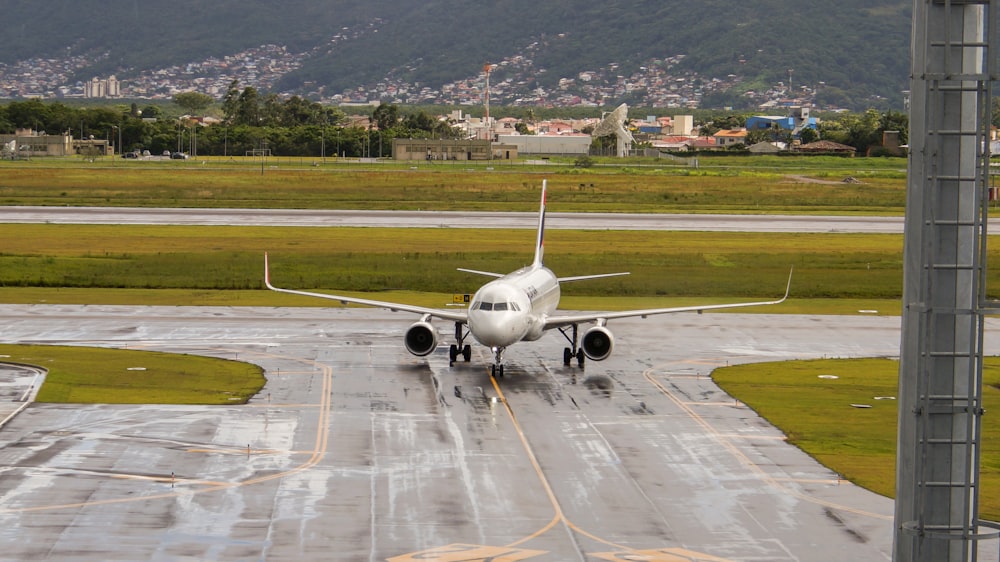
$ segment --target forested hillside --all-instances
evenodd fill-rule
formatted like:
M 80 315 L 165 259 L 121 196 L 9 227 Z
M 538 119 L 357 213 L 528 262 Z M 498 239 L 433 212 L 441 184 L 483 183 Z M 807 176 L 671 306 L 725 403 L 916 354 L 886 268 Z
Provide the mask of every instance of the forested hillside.
M 910 2 L 906 0 L 739 0 L 637 0 L 594 3 L 569 0 L 483 2 L 470 0 L 385 0 L 377 3 L 354 0 L 238 0 L 150 2 L 109 0 L 100 4 L 63 0 L 49 0 L 43 4 L 21 0 L 0 0 L 0 64 L 12 65 L 28 59 L 78 57 L 87 64 L 69 69 L 67 80 L 85 80 L 97 75 L 117 74 L 121 80 L 162 68 L 233 55 L 264 44 L 280 45 L 293 55 L 296 63 L 273 84 L 276 91 L 303 94 L 398 88 L 434 88 L 477 76 L 484 63 L 504 63 L 495 68 L 495 81 L 523 97 L 538 88 L 557 89 L 586 72 L 613 85 L 617 77 L 629 77 L 651 65 L 664 65 L 694 81 L 707 105 L 740 105 L 745 91 L 771 88 L 792 74 L 793 83 L 816 88 L 819 101 L 855 108 L 901 103 L 900 91 L 905 89 L 909 62 Z M 607 97 L 606 102 L 627 101 L 631 92 L 627 87 Z M 711 89 L 714 80 L 726 85 Z

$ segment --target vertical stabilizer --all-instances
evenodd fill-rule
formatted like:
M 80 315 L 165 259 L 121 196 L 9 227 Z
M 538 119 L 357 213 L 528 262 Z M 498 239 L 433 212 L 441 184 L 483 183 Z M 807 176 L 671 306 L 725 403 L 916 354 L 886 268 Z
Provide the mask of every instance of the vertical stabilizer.
M 544 232 L 545 220 L 546 202 L 547 180 L 543 180 L 542 187 L 541 201 L 539 215 L 539 219 L 536 243 L 535 254 L 533 262 L 533 267 L 539 267 L 543 265 L 544 245 Z

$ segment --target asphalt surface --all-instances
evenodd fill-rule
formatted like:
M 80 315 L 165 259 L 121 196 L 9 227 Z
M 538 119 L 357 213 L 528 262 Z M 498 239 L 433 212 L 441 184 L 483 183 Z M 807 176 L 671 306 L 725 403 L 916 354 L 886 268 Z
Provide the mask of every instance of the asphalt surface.
M 106 224 L 203 225 L 235 225 L 320 227 L 324 226 L 359 227 L 482 228 L 534 228 L 537 224 L 537 213 L 396 211 L 244 209 L 192 209 L 49 207 L 0 207 L 0 223 Z M 567 213 L 551 212 L 557 205 L 550 205 L 546 223 L 547 228 L 564 229 L 716 231 L 737 232 L 847 232 L 901 234 L 903 230 L 903 217 L 837 217 L 827 216 L 644 214 L 595 213 Z
M 372 309 L 218 308 L 1 305 L 4 342 L 109 346 L 202 354 L 254 362 L 267 369 L 268 384 L 248 405 L 227 407 L 68 405 L 33 404 L 0 431 L 0 559 L 9 560 L 477 560 L 837 561 L 890 559 L 893 502 L 844 482 L 785 441 L 775 428 L 719 390 L 707 376 L 715 367 L 737 363 L 823 357 L 893 356 L 899 351 L 898 317 L 711 314 L 683 314 L 610 322 L 618 340 L 613 357 L 582 369 L 563 367 L 559 333 L 509 349 L 507 374 L 497 385 L 488 375 L 489 351 L 475 346 L 472 363 L 448 364 L 446 346 L 426 358 L 413 358 L 402 349 L 402 333 L 415 317 Z M 988 353 L 997 354 L 996 324 L 989 319 Z M 443 343 L 449 343 L 450 326 L 439 325 Z M 845 403 L 843 416 L 859 414 Z
M 778 431 L 718 389 L 707 376 L 715 367 L 737 363 L 823 357 L 895 356 L 899 345 L 899 318 L 874 316 L 834 317 L 717 314 L 664 316 L 611 322 L 618 343 L 611 359 L 579 369 L 563 367 L 559 334 L 509 349 L 507 376 L 497 383 L 488 376 L 489 351 L 474 347 L 473 363 L 448 364 L 446 347 L 422 360 L 405 353 L 401 339 L 413 316 L 368 309 L 289 309 L 0 305 L 0 341 L 137 348 L 232 358 L 260 364 L 267 370 L 268 384 L 247 406 L 187 406 L 29 405 L 0 431 L 0 560 L 435 560 L 444 562 L 537 560 L 778 561 L 890 560 L 893 502 L 844 482 L 785 441 Z M 1 207 L 0 223 L 241 224 L 304 226 L 535 227 L 535 213 L 434 213 L 45 208 Z M 548 213 L 549 228 L 902 233 L 902 219 L 695 215 L 577 215 Z M 19 367 L 0 367 L 0 412 L 16 410 L 36 391 L 42 374 Z M 999 352 L 994 321 L 988 319 L 987 353 Z M 996 546 L 988 543 L 980 559 L 997 559 Z M 450 343 L 450 326 L 439 325 L 442 344 Z M 858 412 L 845 404 L 845 417 Z

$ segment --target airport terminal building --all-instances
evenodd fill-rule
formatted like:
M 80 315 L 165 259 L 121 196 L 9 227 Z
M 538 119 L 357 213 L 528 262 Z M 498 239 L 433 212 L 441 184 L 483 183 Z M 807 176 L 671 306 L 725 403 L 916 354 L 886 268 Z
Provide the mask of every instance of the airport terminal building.
M 52 135 L 26 129 L 22 129 L 13 134 L 0 134 L 0 146 L 13 148 L 4 150 L 4 158 L 59 157 L 75 155 L 90 155 L 94 156 L 111 155 L 113 148 L 107 139 L 75 139 L 70 134 Z

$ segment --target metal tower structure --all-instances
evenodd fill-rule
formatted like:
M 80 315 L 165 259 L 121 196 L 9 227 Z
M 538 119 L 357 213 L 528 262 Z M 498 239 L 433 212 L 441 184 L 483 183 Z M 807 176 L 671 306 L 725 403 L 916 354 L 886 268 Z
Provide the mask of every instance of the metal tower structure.
M 490 118 L 490 78 L 492 69 L 492 65 L 489 63 L 485 63 L 483 69 L 485 76 L 485 85 L 484 104 L 485 112 L 484 123 L 486 127 L 487 133 L 486 139 L 492 140 L 492 124 Z
M 977 560 L 979 540 L 997 537 L 996 532 L 980 532 L 997 525 L 979 520 L 979 472 L 981 440 L 984 313 L 993 306 L 986 302 L 986 225 L 992 83 L 996 78 L 996 11 L 998 0 L 913 0 L 910 124 L 910 152 L 905 225 L 903 310 L 898 399 L 899 412 L 894 549 L 894 562 L 949 562 Z

